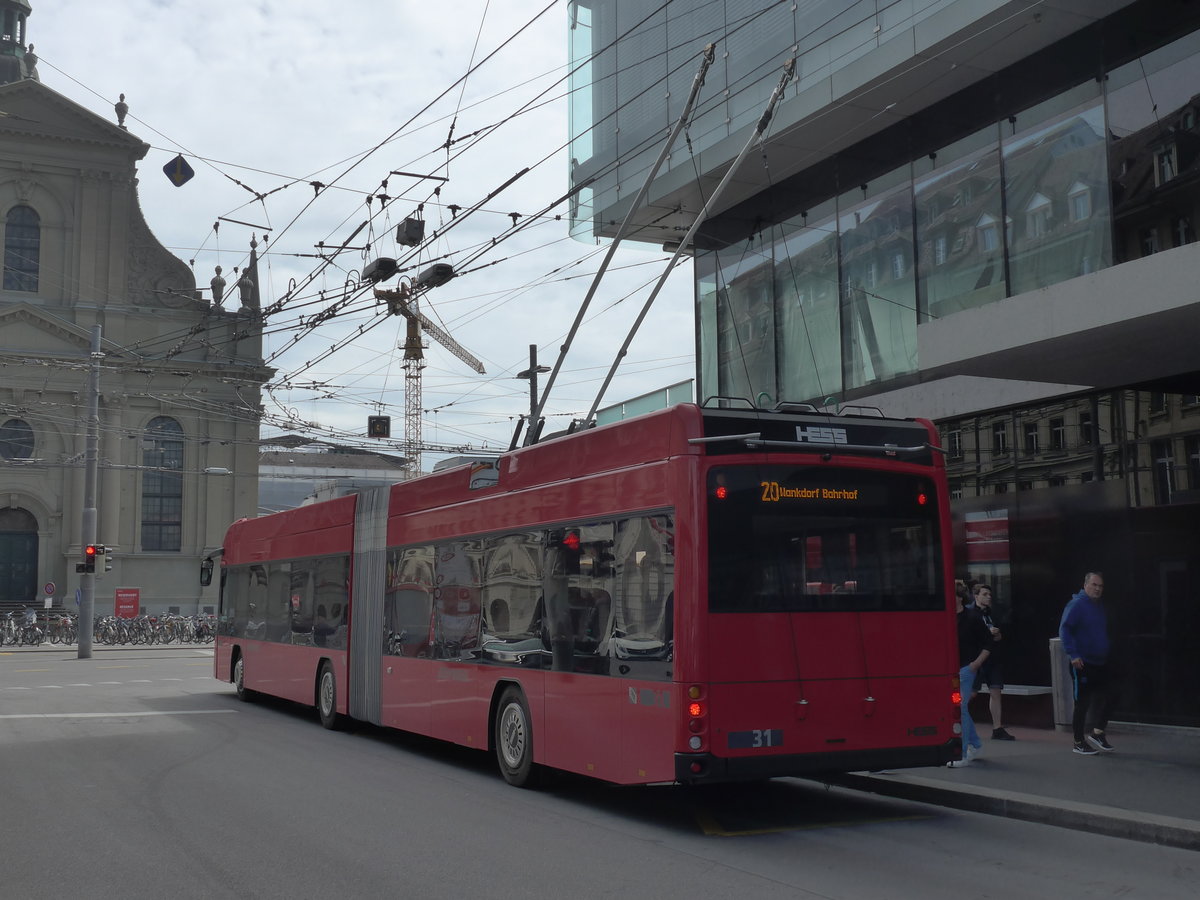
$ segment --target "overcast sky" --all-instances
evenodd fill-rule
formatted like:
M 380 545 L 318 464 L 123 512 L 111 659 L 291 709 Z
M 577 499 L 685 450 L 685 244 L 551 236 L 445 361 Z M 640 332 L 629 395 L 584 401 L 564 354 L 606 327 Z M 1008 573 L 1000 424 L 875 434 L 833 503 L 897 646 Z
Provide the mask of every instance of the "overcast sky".
M 605 249 L 568 238 L 565 206 L 482 254 L 493 238 L 524 222 L 567 191 L 567 0 L 352 0 L 338 4 L 313 0 L 128 0 L 33 0 L 27 40 L 36 47 L 41 82 L 113 122 L 114 105 L 123 92 L 129 107 L 126 127 L 152 147 L 139 166 L 139 196 L 148 224 L 163 244 L 194 267 L 198 286 L 206 287 L 220 264 L 236 306 L 233 267 L 244 266 L 251 237 L 269 231 L 261 273 L 263 306 L 293 295 L 289 309 L 268 321 L 265 353 L 280 372 L 266 400 L 268 437 L 286 417 L 340 435 L 364 433 L 368 413 L 390 414 L 397 441 L 403 432 L 402 319 L 362 308 L 306 330 L 297 321 L 333 304 L 369 258 L 404 254 L 394 243 L 394 228 L 423 202 L 427 231 L 444 230 L 452 218 L 449 205 L 472 208 L 526 166 L 535 167 L 469 219 L 426 245 L 420 263 L 446 258 L 464 274 L 427 295 L 421 308 L 487 366 L 481 377 L 429 339 L 423 393 L 425 443 L 507 446 L 517 415 L 529 405 L 528 383 L 513 377 L 528 366 L 529 343 L 539 344 L 540 363 L 552 365 Z M 618 252 L 549 402 L 549 431 L 588 411 L 612 358 L 668 257 L 662 252 L 629 244 Z M 690 263 L 673 274 L 604 400 L 604 405 L 694 377 L 694 333 Z M 320 262 L 318 244 L 340 245 L 373 216 L 351 243 L 357 250 L 341 254 L 308 287 L 288 292 L 292 281 L 303 285 Z M 160 171 L 180 151 L 197 175 L 178 189 Z M 446 182 L 388 174 L 395 171 L 438 175 Z M 381 192 L 390 197 L 382 214 L 376 199 Z

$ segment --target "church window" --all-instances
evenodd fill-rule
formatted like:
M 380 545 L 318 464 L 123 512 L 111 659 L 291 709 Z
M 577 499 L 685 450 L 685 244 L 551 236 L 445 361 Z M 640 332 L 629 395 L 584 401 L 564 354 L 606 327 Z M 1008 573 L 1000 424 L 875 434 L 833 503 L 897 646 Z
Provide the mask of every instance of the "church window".
M 22 460 L 29 459 L 33 456 L 34 446 L 34 432 L 27 422 L 19 419 L 9 419 L 0 426 L 0 458 L 7 460 Z
M 180 551 L 182 542 L 183 462 L 184 451 L 183 432 L 178 422 L 170 417 L 156 417 L 149 423 L 143 438 L 142 455 L 141 540 L 143 551 Z
M 9 210 L 6 219 L 4 244 L 5 248 L 3 286 L 4 290 L 37 292 L 38 284 L 40 253 L 40 218 L 35 210 L 25 205 L 18 205 Z

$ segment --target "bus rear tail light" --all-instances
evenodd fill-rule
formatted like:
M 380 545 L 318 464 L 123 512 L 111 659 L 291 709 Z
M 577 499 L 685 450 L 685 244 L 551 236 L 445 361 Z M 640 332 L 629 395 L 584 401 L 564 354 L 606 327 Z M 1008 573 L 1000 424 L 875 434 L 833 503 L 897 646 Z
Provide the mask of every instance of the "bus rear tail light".
M 961 706 L 962 700 L 961 685 L 958 676 L 954 676 L 951 680 L 951 693 L 950 698 L 954 712 L 953 714 L 955 718 L 961 719 Z
M 703 700 L 703 690 L 701 686 L 693 685 L 687 689 L 687 707 L 689 736 L 688 741 L 688 748 L 693 751 L 705 749 L 707 725 L 707 707 Z

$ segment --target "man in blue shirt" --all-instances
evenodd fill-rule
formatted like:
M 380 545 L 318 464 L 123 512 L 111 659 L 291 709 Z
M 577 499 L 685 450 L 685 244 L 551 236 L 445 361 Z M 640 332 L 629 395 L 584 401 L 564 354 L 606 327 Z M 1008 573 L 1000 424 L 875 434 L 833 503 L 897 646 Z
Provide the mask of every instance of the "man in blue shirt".
M 1089 572 L 1085 577 L 1083 589 L 1074 595 L 1065 608 L 1060 624 L 1059 635 L 1070 662 L 1074 689 L 1073 752 L 1086 755 L 1115 750 L 1105 736 L 1109 690 L 1108 659 L 1110 648 L 1106 612 L 1102 602 L 1104 584 L 1102 572 Z

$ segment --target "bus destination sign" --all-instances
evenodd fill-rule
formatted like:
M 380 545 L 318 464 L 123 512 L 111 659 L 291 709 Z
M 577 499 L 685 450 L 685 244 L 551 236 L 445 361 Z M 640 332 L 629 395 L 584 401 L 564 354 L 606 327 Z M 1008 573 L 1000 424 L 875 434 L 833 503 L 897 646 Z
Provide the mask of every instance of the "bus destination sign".
M 760 481 L 761 502 L 768 503 L 806 501 L 810 502 L 819 501 L 850 504 L 868 502 L 872 499 L 868 495 L 868 491 L 861 487 L 837 487 L 825 485 L 811 486 L 795 486 L 773 481 Z

